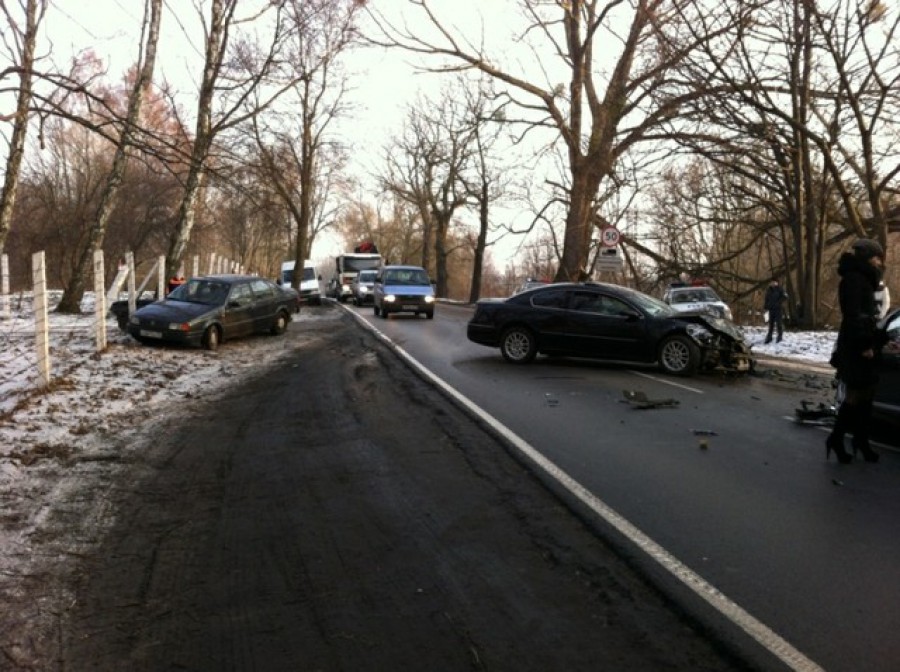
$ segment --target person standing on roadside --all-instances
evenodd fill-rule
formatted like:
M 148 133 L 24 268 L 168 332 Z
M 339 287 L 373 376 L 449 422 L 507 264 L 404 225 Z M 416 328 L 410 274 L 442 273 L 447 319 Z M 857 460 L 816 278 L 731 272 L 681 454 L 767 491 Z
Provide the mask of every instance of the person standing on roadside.
M 866 462 L 877 462 L 880 456 L 869 444 L 869 428 L 874 394 L 878 380 L 877 361 L 883 343 L 879 342 L 877 326 L 877 310 L 875 294 L 881 280 L 884 253 L 879 243 L 869 239 L 860 239 L 853 244 L 852 251 L 842 254 L 838 263 L 839 284 L 838 295 L 842 317 L 835 350 L 830 363 L 837 368 L 837 376 L 846 389 L 846 395 L 839 407 L 834 427 L 826 441 L 826 461 L 833 450 L 840 463 L 847 464 L 853 459 L 844 444 L 844 435 L 851 432 L 853 453 L 861 452 Z
M 768 314 L 768 330 L 765 342 L 767 344 L 771 343 L 773 336 L 773 332 L 777 332 L 777 342 L 781 342 L 783 337 L 783 308 L 787 295 L 777 279 L 773 279 L 766 291 L 764 299 L 764 309 Z

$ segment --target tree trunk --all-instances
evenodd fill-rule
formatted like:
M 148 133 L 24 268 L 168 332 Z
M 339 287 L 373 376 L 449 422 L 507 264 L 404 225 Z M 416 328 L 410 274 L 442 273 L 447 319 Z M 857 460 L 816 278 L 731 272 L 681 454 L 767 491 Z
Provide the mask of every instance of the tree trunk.
M 195 209 L 200 195 L 209 150 L 212 145 L 214 132 L 212 128 L 212 100 L 214 95 L 216 82 L 224 56 L 227 33 L 228 13 L 234 5 L 226 6 L 226 0 L 212 0 L 210 28 L 205 47 L 205 63 L 198 101 L 197 122 L 194 142 L 184 194 L 179 210 L 178 224 L 171 238 L 166 257 L 166 277 L 170 277 L 178 271 L 191 234 L 196 217 Z
M 80 305 L 85 289 L 86 276 L 92 267 L 94 251 L 102 248 L 109 218 L 114 208 L 127 161 L 127 150 L 131 146 L 136 126 L 139 122 L 145 92 L 152 83 L 162 10 L 162 0 L 150 0 L 150 18 L 146 44 L 142 50 L 143 65 L 136 79 L 131 93 L 127 115 L 113 161 L 111 171 L 101 197 L 95 220 L 89 234 L 89 238 L 80 255 L 71 281 L 64 291 L 62 298 L 57 307 L 57 312 L 75 314 L 80 313 Z
M 26 9 L 26 26 L 22 41 L 21 62 L 19 66 L 19 85 L 14 123 L 9 145 L 9 151 L 2 193 L 0 197 L 0 252 L 4 249 L 6 240 L 11 226 L 12 216 L 16 198 L 28 125 L 28 114 L 32 99 L 32 88 L 35 46 L 38 27 L 43 16 L 44 6 L 42 1 L 40 17 L 38 15 L 38 0 L 27 0 Z

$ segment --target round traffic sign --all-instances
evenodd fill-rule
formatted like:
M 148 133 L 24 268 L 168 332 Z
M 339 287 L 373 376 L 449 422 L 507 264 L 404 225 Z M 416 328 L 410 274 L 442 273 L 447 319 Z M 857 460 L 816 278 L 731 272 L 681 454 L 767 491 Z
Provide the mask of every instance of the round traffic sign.
M 617 228 L 613 226 L 609 226 L 602 229 L 601 234 L 601 242 L 604 247 L 614 247 L 618 245 L 620 240 L 620 234 Z

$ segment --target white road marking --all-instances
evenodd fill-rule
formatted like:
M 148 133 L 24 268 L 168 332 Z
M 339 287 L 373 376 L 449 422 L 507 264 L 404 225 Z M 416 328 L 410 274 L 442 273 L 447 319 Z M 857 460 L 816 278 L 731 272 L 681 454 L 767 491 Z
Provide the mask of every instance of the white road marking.
M 629 370 L 632 374 L 652 380 L 659 383 L 668 385 L 687 391 L 699 394 L 705 394 L 702 390 L 669 380 L 648 374 L 633 370 Z

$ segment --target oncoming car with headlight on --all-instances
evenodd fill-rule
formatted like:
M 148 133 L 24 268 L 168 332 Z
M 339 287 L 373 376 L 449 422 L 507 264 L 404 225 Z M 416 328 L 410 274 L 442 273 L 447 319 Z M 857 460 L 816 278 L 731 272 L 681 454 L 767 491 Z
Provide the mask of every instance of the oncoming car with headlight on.
M 421 266 L 392 265 L 383 267 L 376 278 L 373 291 L 374 314 L 386 318 L 392 313 L 410 312 L 416 315 L 423 314 L 429 319 L 433 319 L 435 300 L 434 291 L 427 273 Z
M 620 285 L 589 283 L 558 283 L 503 299 L 485 299 L 478 302 L 474 314 L 467 327 L 467 337 L 473 342 L 499 349 L 506 360 L 513 363 L 528 363 L 538 354 L 578 357 L 637 364 L 655 364 L 669 374 L 687 376 L 701 370 L 716 369 L 733 372 L 749 372 L 753 367 L 752 353 L 739 328 L 729 320 L 708 314 L 680 314 L 664 302 L 638 291 Z

